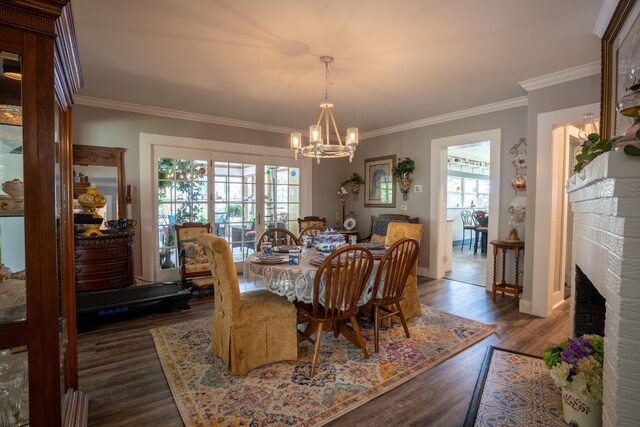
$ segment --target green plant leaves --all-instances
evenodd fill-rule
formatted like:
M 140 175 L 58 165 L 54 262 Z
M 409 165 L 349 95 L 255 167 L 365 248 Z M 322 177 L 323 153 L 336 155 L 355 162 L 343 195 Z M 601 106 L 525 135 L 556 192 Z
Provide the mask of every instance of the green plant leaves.
M 632 145 L 627 145 L 624 147 L 624 151 L 627 155 L 634 156 L 640 156 L 640 148 L 636 146 Z

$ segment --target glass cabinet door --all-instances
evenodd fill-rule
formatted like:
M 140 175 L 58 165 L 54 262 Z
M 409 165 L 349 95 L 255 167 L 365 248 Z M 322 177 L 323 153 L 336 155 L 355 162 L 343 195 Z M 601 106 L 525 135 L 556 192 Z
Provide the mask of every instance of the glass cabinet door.
M 0 79 L 0 324 L 3 334 L 13 338 L 4 341 L 5 345 L 0 350 L 0 422 L 12 421 L 17 425 L 28 423 L 28 389 L 27 358 L 26 335 L 27 306 L 25 262 L 24 182 L 22 107 L 22 63 L 20 54 L 1 49 L 2 73 Z

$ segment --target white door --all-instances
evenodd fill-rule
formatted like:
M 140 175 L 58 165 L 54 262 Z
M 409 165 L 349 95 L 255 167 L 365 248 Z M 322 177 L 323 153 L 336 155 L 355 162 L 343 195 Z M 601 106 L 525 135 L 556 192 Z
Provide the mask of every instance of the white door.
M 212 157 L 213 193 L 213 233 L 224 238 L 229 242 L 237 270 L 242 272 L 245 259 L 251 254 L 255 252 L 256 238 L 262 233 L 262 213 L 259 209 L 258 201 L 262 201 L 262 189 L 260 172 L 261 160 L 260 156 L 255 156 L 219 153 L 213 152 Z
M 162 281 L 175 280 L 178 274 L 178 251 L 175 230 L 173 225 L 188 222 L 211 222 L 209 205 L 210 193 L 210 172 L 209 168 L 211 153 L 203 150 L 181 149 L 166 147 L 157 147 L 155 154 L 154 170 L 155 174 L 155 192 L 156 196 L 154 214 L 154 218 L 156 226 L 157 280 Z
M 297 236 L 299 232 L 297 219 L 301 217 L 303 198 L 302 184 L 300 163 L 292 159 L 277 157 L 263 157 L 264 198 L 263 207 L 265 229 L 278 228 L 283 228 L 287 229 Z

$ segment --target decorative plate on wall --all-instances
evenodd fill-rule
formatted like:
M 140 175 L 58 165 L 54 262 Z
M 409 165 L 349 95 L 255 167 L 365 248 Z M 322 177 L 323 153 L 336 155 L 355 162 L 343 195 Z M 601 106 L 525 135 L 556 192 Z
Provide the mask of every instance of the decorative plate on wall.
M 356 220 L 353 218 L 348 218 L 344 221 L 343 225 L 344 229 L 350 231 L 356 228 Z
M 526 191 L 527 181 L 527 176 L 522 174 L 518 175 L 516 175 L 512 180 L 512 186 L 514 190 L 519 191 Z
M 517 168 L 526 168 L 527 164 L 526 153 L 519 153 L 515 155 L 514 154 L 512 161 L 513 166 Z

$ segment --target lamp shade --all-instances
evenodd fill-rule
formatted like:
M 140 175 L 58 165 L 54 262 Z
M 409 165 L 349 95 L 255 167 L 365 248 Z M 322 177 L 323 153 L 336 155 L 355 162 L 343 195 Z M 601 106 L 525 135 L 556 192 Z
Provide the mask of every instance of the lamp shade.
M 352 127 L 347 129 L 346 144 L 348 146 L 352 146 L 354 149 L 358 144 L 358 128 L 357 128 Z
M 310 129 L 310 141 L 308 141 L 312 144 L 316 144 L 321 143 L 321 137 L 322 133 L 321 126 L 319 125 L 311 125 L 309 129 Z
M 290 148 L 296 150 L 300 150 L 302 147 L 302 138 L 301 133 L 297 132 L 293 132 L 295 133 L 291 133 L 291 143 Z

